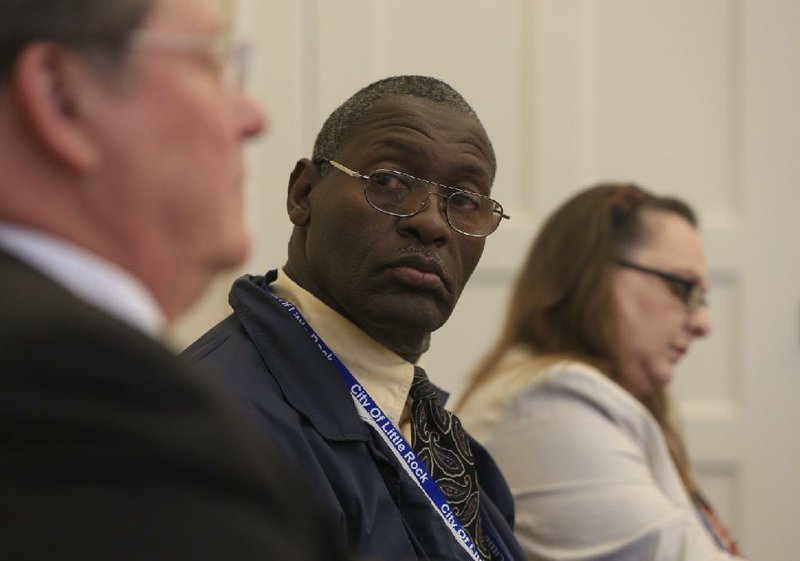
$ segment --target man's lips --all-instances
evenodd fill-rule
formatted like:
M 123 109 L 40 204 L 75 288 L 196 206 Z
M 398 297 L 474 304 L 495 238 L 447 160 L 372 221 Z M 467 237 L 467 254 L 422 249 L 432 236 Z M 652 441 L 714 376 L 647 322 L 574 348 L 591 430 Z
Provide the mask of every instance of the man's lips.
M 421 271 L 413 267 L 401 266 L 393 269 L 402 282 L 407 285 L 415 288 L 426 289 L 438 289 L 443 285 L 440 277 L 433 273 Z
M 687 348 L 679 345 L 670 345 L 670 348 L 673 362 L 677 362 L 687 353 Z
M 442 268 L 436 260 L 419 256 L 409 256 L 389 265 L 389 267 L 396 275 L 402 283 L 414 288 L 426 289 L 431 290 L 445 287 Z

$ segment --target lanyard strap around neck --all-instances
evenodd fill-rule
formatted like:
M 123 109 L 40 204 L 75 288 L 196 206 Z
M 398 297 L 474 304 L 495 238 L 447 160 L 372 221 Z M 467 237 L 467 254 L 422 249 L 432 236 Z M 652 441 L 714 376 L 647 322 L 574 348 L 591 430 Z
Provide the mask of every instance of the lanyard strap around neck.
M 263 286 L 266 292 L 278 302 L 304 329 L 325 358 L 334 365 L 347 385 L 351 396 L 361 419 L 371 426 L 387 445 L 405 471 L 420 488 L 461 547 L 467 552 L 474 561 L 483 561 L 476 545 L 453 513 L 450 505 L 440 488 L 405 438 L 349 370 L 308 323 L 296 306 L 274 294 L 270 288 L 265 277 Z M 498 539 L 487 529 L 493 561 L 512 561 L 511 557 Z

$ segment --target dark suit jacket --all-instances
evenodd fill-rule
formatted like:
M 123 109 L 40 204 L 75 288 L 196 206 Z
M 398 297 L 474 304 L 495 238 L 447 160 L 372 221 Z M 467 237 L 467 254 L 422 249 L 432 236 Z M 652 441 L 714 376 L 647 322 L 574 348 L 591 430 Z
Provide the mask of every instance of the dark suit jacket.
M 263 277 L 242 277 L 234 285 L 229 299 L 235 312 L 187 349 L 187 356 L 217 369 L 231 390 L 253 412 L 268 439 L 276 443 L 286 458 L 307 477 L 320 500 L 324 516 L 339 527 L 340 541 L 351 550 L 386 561 L 405 561 L 419 558 L 439 561 L 468 559 L 415 483 L 406 475 L 384 443 L 359 417 L 347 388 L 334 366 L 324 358 L 301 326 L 263 290 Z M 492 527 L 517 560 L 523 560 L 524 556 L 512 534 L 513 516 L 512 497 L 497 467 L 482 447 L 470 439 L 479 472 L 484 523 Z M 267 281 L 272 282 L 276 275 L 274 271 L 268 274 Z
M 0 558 L 17 561 L 62 559 L 71 560 L 316 560 L 341 559 L 308 507 L 306 495 L 242 414 L 236 405 L 229 403 L 217 381 L 204 379 L 152 339 L 78 299 L 29 267 L 0 251 Z

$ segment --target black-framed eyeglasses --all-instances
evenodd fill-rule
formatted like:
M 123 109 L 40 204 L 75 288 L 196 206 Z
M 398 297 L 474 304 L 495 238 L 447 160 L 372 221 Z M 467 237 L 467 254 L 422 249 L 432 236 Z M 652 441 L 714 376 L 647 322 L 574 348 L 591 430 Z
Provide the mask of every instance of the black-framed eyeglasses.
M 322 159 L 317 163 L 326 163 L 349 176 L 363 180 L 365 198 L 372 207 L 381 212 L 395 217 L 409 217 L 424 211 L 429 205 L 430 195 L 441 196 L 445 202 L 445 217 L 450 227 L 455 231 L 468 236 L 481 238 L 489 235 L 496 230 L 502 219 L 509 219 L 499 202 L 481 194 L 419 178 L 400 171 L 384 169 L 375 170 L 366 175 L 350 169 L 334 160 Z
M 692 312 L 701 306 L 707 306 L 707 296 L 706 291 L 698 280 L 689 279 L 682 276 L 645 266 L 629 261 L 622 259 L 615 259 L 614 262 L 619 266 L 635 270 L 658 277 L 665 281 L 671 292 L 683 302 L 689 312 Z

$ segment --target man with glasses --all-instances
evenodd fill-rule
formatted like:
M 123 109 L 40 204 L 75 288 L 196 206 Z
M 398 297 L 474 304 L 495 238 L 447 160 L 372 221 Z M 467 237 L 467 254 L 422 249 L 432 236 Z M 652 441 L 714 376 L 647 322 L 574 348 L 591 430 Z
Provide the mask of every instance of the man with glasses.
M 303 501 L 302 489 L 214 378 L 203 378 L 158 341 L 167 325 L 195 300 L 215 273 L 243 262 L 248 242 L 241 211 L 242 143 L 261 132 L 265 117 L 240 89 L 244 58 L 242 49 L 222 35 L 223 21 L 215 0 L 4 0 L 0 5 L 0 424 L 0 556 L 16 560 L 63 559 L 100 560 L 260 559 L 318 560 L 339 559 L 335 545 L 328 544 Z
M 378 560 L 524 560 L 512 533 L 513 507 L 504 479 L 483 449 L 463 432 L 457 419 L 441 407 L 446 395 L 428 382 L 422 361 L 433 331 L 445 324 L 482 253 L 486 237 L 508 216 L 490 194 L 496 166 L 493 148 L 475 112 L 455 90 L 435 78 L 399 75 L 364 87 L 331 114 L 317 136 L 312 158 L 298 161 L 289 179 L 287 210 L 294 227 L 285 266 L 261 276 L 246 276 L 236 281 L 229 296 L 234 313 L 186 350 L 190 357 L 216 369 L 294 466 L 308 478 L 311 491 L 322 499 L 321 514 L 340 527 L 338 541 L 351 550 Z

